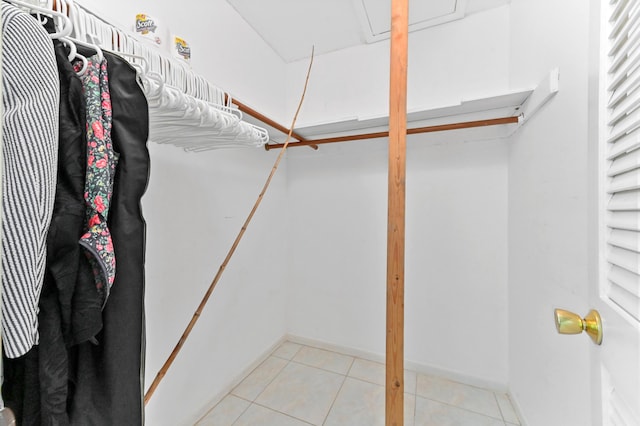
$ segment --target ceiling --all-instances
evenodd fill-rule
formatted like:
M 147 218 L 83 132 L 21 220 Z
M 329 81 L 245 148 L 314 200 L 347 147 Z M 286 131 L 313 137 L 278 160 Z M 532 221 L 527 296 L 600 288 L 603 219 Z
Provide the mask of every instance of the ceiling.
M 362 44 L 371 43 L 389 38 L 390 28 L 390 10 L 391 0 L 226 0 L 286 63 L 309 57 L 312 44 L 317 54 L 322 54 Z M 507 4 L 510 0 L 414 0 L 410 2 L 409 31 L 415 31 L 463 18 L 469 14 Z

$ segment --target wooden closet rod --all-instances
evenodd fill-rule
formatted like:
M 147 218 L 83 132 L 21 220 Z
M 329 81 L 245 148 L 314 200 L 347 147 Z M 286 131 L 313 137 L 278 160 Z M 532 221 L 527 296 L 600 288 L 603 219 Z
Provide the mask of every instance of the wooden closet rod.
M 469 128 L 508 124 L 518 123 L 520 117 L 516 116 L 511 116 L 499 118 L 447 124 L 407 129 L 407 135 Z M 389 136 L 389 132 L 377 132 L 369 133 L 312 140 L 308 140 L 301 142 L 297 142 L 288 144 L 288 148 L 299 146 L 307 146 L 311 144 L 317 145 L 351 141 L 380 138 Z M 264 146 L 266 150 L 281 148 L 284 144 L 268 144 Z
M 309 141 L 305 138 L 298 134 L 292 130 L 287 128 L 245 104 L 237 100 L 232 98 L 232 103 L 237 106 L 239 110 L 278 130 L 283 133 L 288 135 L 289 134 L 296 139 L 301 142 L 305 143 L 305 145 L 317 150 L 318 146 L 312 143 L 308 143 Z M 228 100 L 228 97 L 225 93 L 225 104 Z M 279 146 L 284 146 L 284 143 Z

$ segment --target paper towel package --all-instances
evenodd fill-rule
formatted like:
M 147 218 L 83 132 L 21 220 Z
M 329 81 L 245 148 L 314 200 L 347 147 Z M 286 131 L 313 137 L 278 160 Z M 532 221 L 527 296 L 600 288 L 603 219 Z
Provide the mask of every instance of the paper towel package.
M 177 58 L 189 63 L 191 58 L 191 48 L 187 42 L 187 41 L 180 37 L 174 35 L 173 38 L 172 50 L 172 54 Z
M 169 51 L 169 30 L 159 19 L 146 14 L 140 13 L 136 15 L 134 30 L 137 36 L 150 41 L 157 46 Z

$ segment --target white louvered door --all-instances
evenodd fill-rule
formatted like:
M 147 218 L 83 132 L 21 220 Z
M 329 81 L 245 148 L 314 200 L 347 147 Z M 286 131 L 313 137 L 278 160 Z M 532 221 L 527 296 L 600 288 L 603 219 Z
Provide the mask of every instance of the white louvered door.
M 593 303 L 602 316 L 604 332 L 602 346 L 592 348 L 594 388 L 599 391 L 599 405 L 594 412 L 596 421 L 601 418 L 604 426 L 640 426 L 640 0 L 603 0 L 603 47 L 601 84 L 602 115 L 600 136 L 600 209 L 600 277 L 594 281 Z

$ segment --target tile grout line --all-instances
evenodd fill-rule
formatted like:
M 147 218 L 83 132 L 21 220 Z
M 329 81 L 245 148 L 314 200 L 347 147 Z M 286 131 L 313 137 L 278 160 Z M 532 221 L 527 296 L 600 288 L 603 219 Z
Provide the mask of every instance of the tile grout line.
M 302 344 L 292 356 L 291 359 L 282 358 L 273 354 L 280 348 L 276 348 L 269 356 L 270 357 L 272 356 L 279 359 L 287 361 L 285 365 L 280 370 L 265 386 L 256 396 L 252 401 L 248 401 L 247 399 L 234 395 L 246 401 L 250 402 L 249 406 L 245 409 L 241 415 L 233 422 L 231 426 L 233 426 L 250 407 L 254 405 L 270 410 L 302 422 L 305 423 L 312 424 L 306 421 L 282 412 L 271 407 L 266 406 L 258 403 L 256 401 L 259 397 L 269 386 L 284 370 L 292 361 L 295 356 L 301 349 L 303 346 Z M 249 373 L 245 378 L 249 376 L 252 373 Z
M 347 374 L 343 375 L 344 377 L 339 389 L 338 389 L 328 410 L 324 417 L 323 421 L 322 421 L 321 425 L 325 424 L 328 418 L 341 391 L 344 386 L 345 383 L 348 376 L 348 374 L 353 366 L 355 359 L 356 358 L 352 357 L 351 365 L 349 367 Z
M 338 372 L 333 370 L 331 370 L 322 366 L 313 365 L 299 360 L 294 360 L 295 356 L 289 361 L 309 367 L 316 368 L 325 371 L 340 375 L 345 375 L 349 372 L 352 367 L 356 357 L 338 352 L 330 350 L 319 348 L 312 347 L 312 346 L 303 345 L 301 346 L 306 347 L 324 352 L 326 352 L 340 356 L 340 357 L 349 358 L 351 359 L 349 368 L 347 369 L 347 373 Z M 296 357 L 298 354 L 296 352 Z
M 413 394 L 416 398 L 417 396 L 417 391 L 418 379 L 418 375 L 421 373 L 415 372 L 416 374 L 415 385 L 413 390 L 414 390 Z M 409 370 L 407 371 L 411 371 L 413 370 Z
M 323 368 L 307 364 L 294 360 L 295 357 L 305 345 L 301 345 L 291 359 L 287 360 L 283 358 L 279 358 L 287 361 L 287 362 L 280 372 L 272 379 L 251 403 L 251 404 L 259 406 L 303 422 L 307 424 L 314 425 L 307 421 L 283 412 L 271 407 L 255 402 L 258 398 L 266 389 L 289 364 L 293 363 L 310 368 L 313 368 L 318 370 L 343 376 L 344 378 L 341 385 L 333 399 L 332 403 L 323 420 L 322 423 L 324 423 L 335 402 L 340 391 L 346 380 L 347 375 Z M 352 359 L 348 370 L 350 370 L 355 359 L 351 356 Z M 337 352 L 332 352 L 337 354 Z
M 355 377 L 349 376 L 353 371 L 356 360 L 360 360 L 377 364 L 381 363 L 356 356 L 345 354 L 331 350 L 324 349 L 293 342 L 285 341 L 283 343 L 291 343 L 299 346 L 292 354 L 289 359 L 282 356 L 275 355 L 275 352 L 282 347 L 282 345 L 274 350 L 267 358 L 272 357 L 285 361 L 284 365 L 277 373 L 260 391 L 253 400 L 248 400 L 247 398 L 233 394 L 233 390 L 229 391 L 219 402 L 200 419 L 201 421 L 214 411 L 227 396 L 232 396 L 241 400 L 248 402 L 249 404 L 230 425 L 236 425 L 242 416 L 254 405 L 280 414 L 308 425 L 314 425 L 308 421 L 301 419 L 287 413 L 282 412 L 277 409 L 255 402 L 265 391 L 282 373 L 289 365 L 294 364 L 318 370 L 343 376 L 342 382 L 334 396 L 328 410 L 321 421 L 318 426 L 325 424 L 334 407 L 340 393 L 344 387 L 347 378 L 364 383 L 380 386 L 381 385 L 366 378 Z M 305 347 L 316 349 L 333 354 L 351 358 L 349 365 L 345 373 L 340 373 L 321 366 L 312 365 L 294 359 Z M 418 397 L 469 413 L 490 419 L 502 421 L 505 426 L 516 426 L 507 422 L 496 391 L 492 391 L 494 403 L 498 406 L 498 410 L 500 417 L 495 417 L 487 414 L 439 400 L 418 395 L 417 390 L 419 376 L 425 374 L 415 371 L 416 377 L 413 392 L 408 394 L 414 394 L 414 403 L 412 416 L 414 426 L 416 421 L 418 401 Z M 263 364 L 259 364 L 241 380 L 244 380 L 258 369 Z M 480 389 L 489 390 L 477 386 L 465 385 Z M 405 369 L 405 371 L 414 372 L 414 370 L 409 370 Z
M 354 362 L 348 372 L 347 376 L 353 379 L 361 381 L 367 383 L 385 387 L 385 383 L 378 383 L 374 381 L 369 379 L 350 375 L 351 371 L 353 368 L 353 364 L 355 364 L 355 360 L 363 360 L 368 362 L 372 362 L 365 359 L 358 357 L 354 357 Z M 420 374 L 413 370 L 405 369 L 405 372 L 409 372 L 416 373 L 416 382 L 414 386 L 412 391 L 404 391 L 405 394 L 409 394 L 417 397 L 417 375 Z M 380 364 L 379 362 L 375 364 Z
M 245 401 L 249 402 L 249 404 L 231 424 L 231 426 L 235 425 L 238 421 L 245 413 L 251 406 L 253 403 L 254 402 L 248 401 L 244 398 L 239 397 L 235 395 L 232 396 L 234 396 Z
M 286 358 L 282 356 L 275 355 L 275 354 L 282 345 L 281 345 L 273 351 L 270 355 L 287 361 L 291 361 L 305 345 L 299 344 L 293 342 L 287 341 L 286 341 L 282 343 L 290 343 L 299 346 L 296 351 L 292 354 L 291 358 Z
M 306 420 L 299 418 L 287 413 L 283 412 L 272 407 L 267 406 L 256 402 L 252 402 L 251 405 L 253 405 L 264 408 L 277 413 L 301 422 L 309 425 L 314 426 L 316 426 L 311 423 Z
M 288 360 L 278 357 L 274 356 L 272 351 L 264 360 L 264 361 L 259 364 L 250 372 L 243 377 L 238 384 L 227 393 L 227 395 L 233 395 L 242 399 L 247 400 L 247 399 L 239 395 L 233 394 L 234 390 L 240 386 L 244 381 L 246 379 L 250 376 L 263 365 L 272 357 L 282 360 L 286 361 Z M 271 380 L 265 386 L 256 396 L 251 402 L 255 401 L 255 400 L 274 379 L 280 374 L 287 364 L 285 364 Z
M 295 356 L 301 351 L 303 347 L 308 347 L 305 345 L 300 345 L 300 346 L 290 359 L 282 358 L 271 354 L 269 355 L 287 361 L 283 368 L 279 371 L 254 399 L 253 401 L 249 401 L 250 404 L 245 411 L 248 410 L 251 405 L 259 406 L 286 416 L 310 425 L 314 426 L 313 424 L 307 421 L 283 412 L 272 407 L 267 406 L 256 402 L 259 397 L 269 386 L 285 369 L 289 364 L 294 363 L 303 366 L 339 375 L 343 375 L 346 379 L 346 376 L 342 374 L 329 370 L 323 368 L 310 365 L 294 360 Z M 340 389 L 342 388 L 342 384 L 344 384 L 344 379 L 343 382 L 335 397 L 329 410 L 325 416 L 323 423 L 328 415 Z M 352 360 L 349 369 L 353 363 L 353 358 Z M 238 421 L 240 417 L 234 422 L 234 424 Z M 247 399 L 241 398 L 245 400 Z
M 510 397 L 508 393 L 504 394 L 503 393 L 508 404 L 511 408 L 512 414 L 514 414 L 516 419 L 517 423 L 514 423 L 510 421 L 507 421 L 502 410 L 502 408 L 498 402 L 499 407 L 503 416 L 503 420 L 504 420 L 506 426 L 521 426 L 522 422 L 519 416 L 515 410 L 513 404 Z
M 383 363 L 382 364 L 364 359 L 359 357 L 354 357 L 354 361 L 349 371 L 349 377 L 368 383 L 381 386 L 384 386 L 384 384 L 377 383 L 371 380 L 366 379 L 364 378 L 352 376 L 350 375 L 351 371 L 353 368 L 353 364 L 355 364 L 355 360 L 359 360 L 375 364 L 382 365 L 383 370 L 385 368 Z
M 416 379 L 416 387 L 415 391 L 416 391 L 413 395 L 414 397 L 413 418 L 413 425 L 416 426 L 416 422 L 417 404 L 417 397 L 418 399 L 417 393 L 417 376 Z
M 348 369 L 345 375 L 345 376 L 350 377 L 351 377 L 350 374 L 352 370 L 357 359 L 360 359 L 356 357 L 352 357 L 352 361 L 351 364 Z
M 501 406 L 498 400 L 498 398 L 496 392 L 493 392 L 494 399 L 496 402 L 496 403 L 498 406 L 499 411 L 502 417 L 503 422 L 506 424 L 506 420 Z
M 385 385 L 380 385 L 382 384 L 372 382 L 361 378 L 348 375 L 345 375 L 345 381 L 342 383 L 346 382 L 346 377 L 353 381 L 362 383 L 379 387 L 383 388 L 383 395 L 386 389 Z M 407 394 L 414 397 L 414 403 L 412 415 L 414 426 L 415 424 L 416 406 L 416 402 L 417 394 L 412 394 L 408 392 L 404 392 L 405 396 Z M 465 410 L 477 414 L 481 413 L 476 413 L 469 410 Z M 485 417 L 493 418 L 494 417 L 486 416 Z M 333 403 L 331 407 L 333 409 Z M 423 399 L 428 399 L 427 397 Z M 434 402 L 439 402 L 438 400 Z M 460 408 L 459 406 L 455 408 Z M 340 389 L 342 389 L 342 385 L 341 387 Z M 406 397 L 405 400 L 406 402 Z
M 346 376 L 346 374 L 344 373 L 337 372 L 333 370 L 329 370 L 329 369 L 308 364 L 298 361 L 292 359 L 290 362 L 302 366 L 310 368 L 312 368 L 326 372 L 338 375 Z
M 419 397 L 426 400 L 438 403 L 444 405 L 462 410 L 473 414 L 482 416 L 490 419 L 503 421 L 501 422 L 506 423 L 505 419 L 495 417 L 488 415 L 459 406 L 455 405 L 445 402 L 430 398 L 429 398 L 422 396 L 416 395 L 416 399 Z M 417 399 L 416 401 L 416 406 L 417 404 Z M 502 418 L 502 412 L 501 414 L 500 412 L 501 416 Z
M 238 418 L 244 414 L 244 413 L 252 403 L 252 402 L 248 400 L 245 398 L 232 394 L 231 391 L 221 398 L 219 402 L 215 405 L 204 415 L 196 421 L 195 426 L 199 426 L 197 425 L 204 420 L 217 409 L 224 400 L 228 397 L 233 397 L 247 402 L 250 404 L 239 414 Z M 231 424 L 233 425 L 237 419 Z
M 264 387 L 256 396 L 251 402 L 254 403 L 261 396 L 270 385 L 286 368 L 291 362 L 292 361 L 287 361 L 287 362 L 278 372 Z

